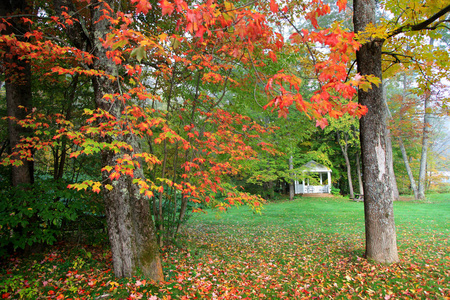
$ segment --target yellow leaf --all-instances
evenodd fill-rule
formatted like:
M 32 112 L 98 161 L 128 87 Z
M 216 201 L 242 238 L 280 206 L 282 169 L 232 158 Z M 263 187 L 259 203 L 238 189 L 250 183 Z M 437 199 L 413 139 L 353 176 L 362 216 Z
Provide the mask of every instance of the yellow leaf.
M 109 172 L 114 168 L 111 166 L 104 166 L 106 167 L 102 168 L 102 171 L 106 171 Z
M 100 182 L 95 182 L 92 186 L 92 187 L 93 192 L 99 193 L 101 191 L 100 186 L 101 186 Z
M 159 39 L 161 42 L 166 40 L 168 36 L 166 33 L 163 33 L 159 35 Z

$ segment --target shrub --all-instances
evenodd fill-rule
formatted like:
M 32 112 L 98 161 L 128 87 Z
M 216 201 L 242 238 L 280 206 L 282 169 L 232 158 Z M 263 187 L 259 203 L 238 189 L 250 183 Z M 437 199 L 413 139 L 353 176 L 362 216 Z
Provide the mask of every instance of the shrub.
M 90 214 L 102 213 L 102 207 L 97 203 L 93 202 L 89 195 L 72 190 L 67 189 L 67 183 L 63 181 L 45 180 L 40 179 L 32 185 L 19 187 L 2 186 L 0 192 L 0 242 L 0 255 L 5 253 L 6 249 L 15 250 L 19 248 L 22 249 L 37 244 L 50 245 L 54 243 L 64 230 L 70 230 L 69 226 L 72 226 L 74 221 L 81 220 Z
M 339 188 L 335 188 L 333 185 L 331 188 L 331 193 L 334 195 L 340 195 L 340 190 Z

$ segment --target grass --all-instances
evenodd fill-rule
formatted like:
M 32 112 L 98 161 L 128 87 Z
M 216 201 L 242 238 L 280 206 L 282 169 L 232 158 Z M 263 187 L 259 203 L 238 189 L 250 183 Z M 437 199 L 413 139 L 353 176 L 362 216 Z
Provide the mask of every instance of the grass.
M 349 299 L 448 299 L 450 295 L 450 195 L 430 195 L 427 202 L 397 201 L 394 205 L 399 251 L 401 262 L 391 265 L 374 264 L 363 258 L 364 238 L 363 203 L 352 202 L 344 198 L 299 198 L 292 202 L 268 203 L 260 214 L 255 214 L 246 207 L 228 209 L 227 213 L 198 214 L 191 218 L 176 246 L 163 248 L 163 258 L 166 281 L 158 286 L 140 277 L 118 280 L 113 277 L 109 250 L 102 247 L 78 246 L 76 250 L 68 251 L 64 245 L 60 245 L 41 255 L 24 258 L 10 257 L 0 276 L 0 294 L 5 298 L 43 299 L 47 298 L 72 299 L 184 299 L 202 298 L 213 299 L 300 299 L 304 298 Z

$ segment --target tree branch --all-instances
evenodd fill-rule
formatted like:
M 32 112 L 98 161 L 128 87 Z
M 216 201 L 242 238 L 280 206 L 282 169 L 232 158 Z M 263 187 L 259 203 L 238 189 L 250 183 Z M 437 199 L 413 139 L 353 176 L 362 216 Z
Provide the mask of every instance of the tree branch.
M 399 57 L 409 58 L 410 60 L 414 60 L 414 57 L 409 55 L 402 54 L 393 52 L 387 52 L 383 51 L 382 53 L 383 55 L 387 55 L 391 56 L 395 59 L 395 63 L 400 63 L 401 61 L 401 59 Z
M 404 32 L 418 31 L 428 29 L 436 29 L 438 25 L 431 27 L 427 27 L 435 21 L 449 12 L 450 12 L 450 5 L 447 6 L 432 16 L 428 19 L 424 21 L 414 25 L 405 25 L 401 26 L 393 31 L 388 35 L 388 39 L 389 38 Z

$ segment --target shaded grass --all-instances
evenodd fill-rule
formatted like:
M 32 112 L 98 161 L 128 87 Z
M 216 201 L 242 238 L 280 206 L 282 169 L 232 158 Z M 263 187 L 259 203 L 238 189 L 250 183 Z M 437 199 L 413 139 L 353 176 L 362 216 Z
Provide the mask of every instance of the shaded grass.
M 163 248 L 163 256 L 166 281 L 158 286 L 140 277 L 117 280 L 112 275 L 109 249 L 79 247 L 75 252 L 61 247 L 40 257 L 20 259 L 11 257 L 0 277 L 0 294 L 16 299 L 28 292 L 24 299 L 38 299 L 62 297 L 94 299 L 101 297 L 115 299 L 135 298 L 150 299 L 180 299 L 184 298 L 231 299 L 245 298 L 254 299 L 297 299 L 308 298 L 361 299 L 445 299 L 450 296 L 449 284 L 450 280 L 450 195 L 430 195 L 427 202 L 411 202 L 399 201 L 394 204 L 399 250 L 401 260 L 398 264 L 388 265 L 374 264 L 364 259 L 364 236 L 363 203 L 352 202 L 344 198 L 299 198 L 292 202 L 268 203 L 260 215 L 245 207 L 229 209 L 227 213 L 221 214 L 211 211 L 207 214 L 198 214 L 192 218 L 175 246 Z

